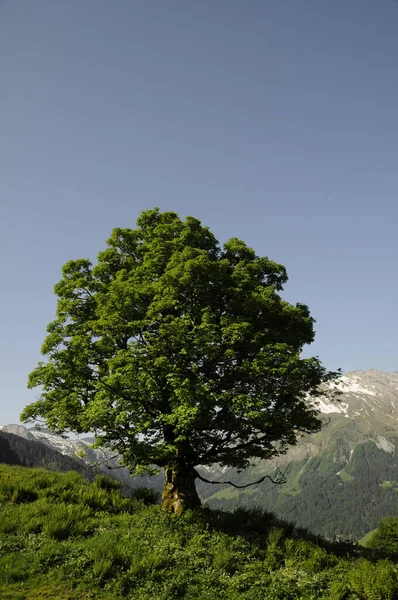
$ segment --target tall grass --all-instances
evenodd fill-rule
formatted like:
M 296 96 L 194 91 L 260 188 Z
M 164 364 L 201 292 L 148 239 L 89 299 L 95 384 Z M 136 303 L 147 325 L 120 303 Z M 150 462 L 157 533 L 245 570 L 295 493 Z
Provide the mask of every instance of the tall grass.
M 232 514 L 204 509 L 179 516 L 163 513 L 155 503 L 157 498 L 149 492 L 139 492 L 140 499 L 124 497 L 117 482 L 101 477 L 90 485 L 75 473 L 58 473 L 0 465 L 0 598 L 34 600 L 53 598 L 64 600 L 118 600 L 124 598 L 138 600 L 168 600 L 182 598 L 189 600 L 392 600 L 398 599 L 398 568 L 394 560 L 382 559 L 373 552 L 352 544 L 326 542 L 263 511 L 239 510 Z

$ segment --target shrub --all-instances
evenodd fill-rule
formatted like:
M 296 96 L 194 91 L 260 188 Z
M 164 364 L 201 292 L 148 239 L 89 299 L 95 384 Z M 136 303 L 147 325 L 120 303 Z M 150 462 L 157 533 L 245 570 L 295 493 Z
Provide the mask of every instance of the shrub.
M 131 495 L 132 498 L 138 500 L 142 501 L 146 505 L 154 505 L 159 504 L 161 499 L 161 493 L 150 488 L 142 487 L 134 490 Z
M 73 535 L 85 535 L 93 530 L 90 518 L 91 512 L 87 507 L 63 505 L 54 505 L 51 511 L 48 515 L 43 526 L 43 533 L 47 536 L 59 540 L 63 540 Z
M 121 482 L 115 479 L 110 478 L 105 475 L 99 475 L 95 478 L 94 485 L 95 486 L 101 489 L 108 490 L 116 489 L 117 490 L 121 490 L 122 484 Z
M 33 488 L 27 487 L 23 485 L 18 483 L 15 484 L 11 483 L 5 482 L 0 485 L 0 492 L 3 497 L 3 501 L 9 502 L 13 504 L 19 504 L 24 503 L 33 502 L 38 499 L 38 494 Z
M 351 591 L 355 592 L 361 600 L 396 600 L 398 596 L 398 579 L 397 568 L 390 562 L 386 560 L 378 562 L 374 565 L 367 560 L 359 560 L 355 566 L 348 575 L 348 583 Z

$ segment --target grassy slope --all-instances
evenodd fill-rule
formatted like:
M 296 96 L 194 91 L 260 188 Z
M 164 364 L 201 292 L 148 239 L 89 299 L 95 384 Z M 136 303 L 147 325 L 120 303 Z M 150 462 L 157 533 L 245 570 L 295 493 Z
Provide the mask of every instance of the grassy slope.
M 293 600 L 297 598 L 308 600 L 392 600 L 398 598 L 398 568 L 393 561 L 379 558 L 358 546 L 327 543 L 276 519 L 273 515 L 257 511 L 238 510 L 234 513 L 203 510 L 180 517 L 162 513 L 157 505 L 147 506 L 138 500 L 124 498 L 113 482 L 100 477 L 95 484 L 88 484 L 76 473 L 50 473 L 43 470 L 0 465 L 0 599 L 117 600 L 122 597 L 137 600 L 166 600 L 181 598 L 188 600 Z
M 366 547 L 367 544 L 377 529 L 375 529 L 369 532 L 359 540 L 358 539 L 358 543 L 362 546 Z

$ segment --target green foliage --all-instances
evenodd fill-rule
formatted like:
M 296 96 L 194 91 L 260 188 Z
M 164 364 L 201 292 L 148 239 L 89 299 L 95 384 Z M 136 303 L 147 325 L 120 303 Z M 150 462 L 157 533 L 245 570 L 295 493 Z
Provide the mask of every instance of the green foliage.
M 385 600 L 396 599 L 398 596 L 398 568 L 388 561 L 381 561 L 375 565 L 365 560 L 357 562 L 359 563 L 349 572 L 348 581 L 350 588 L 360 598 L 367 598 L 370 600 Z
M 302 348 L 314 340 L 313 320 L 307 306 L 285 302 L 279 294 L 287 280 L 285 268 L 265 257 L 259 257 L 239 239 L 232 238 L 221 247 L 211 232 L 192 216 L 181 222 L 177 214 L 154 209 L 142 213 L 137 222 L 137 229 L 115 229 L 94 267 L 88 259 L 71 260 L 62 268 L 63 277 L 55 287 L 58 302 L 56 319 L 48 325 L 42 352 L 47 358 L 29 375 L 29 387 L 42 386 L 41 398 L 23 410 L 23 421 L 42 417 L 54 431 L 97 432 L 97 444 L 108 447 L 124 456 L 124 463 L 137 473 L 156 465 L 162 467 L 177 463 L 191 467 L 219 463 L 239 468 L 247 467 L 252 457 L 269 458 L 282 452 L 304 432 L 318 431 L 322 423 L 309 398 L 317 393 L 319 384 L 336 376 L 324 368 L 317 358 L 301 358 Z
M 132 493 L 132 498 L 143 501 L 145 505 L 152 505 L 160 503 L 161 495 L 160 493 L 150 488 L 146 488 L 142 487 L 143 488 L 136 488 Z
M 378 549 L 390 554 L 395 554 L 398 556 L 398 517 L 389 517 L 380 521 L 376 530 L 365 545 L 369 548 Z
M 376 553 L 353 545 L 327 542 L 278 519 L 273 515 L 259 510 L 238 510 L 233 513 L 204 510 L 188 511 L 181 517 L 160 510 L 159 506 L 145 506 L 144 502 L 125 498 L 129 504 L 116 507 L 111 499 L 107 504 L 111 511 L 98 505 L 88 506 L 86 500 L 93 490 L 112 495 L 120 492 L 102 478 L 92 485 L 73 475 L 0 465 L 0 480 L 17 489 L 23 484 L 37 494 L 37 499 L 15 504 L 9 499 L 0 504 L 0 525 L 10 520 L 15 524 L 11 532 L 0 531 L 0 597 L 6 599 L 40 600 L 54 598 L 62 600 L 165 600 L 182 598 L 186 600 L 296 600 L 397 600 L 398 568 L 392 560 L 379 560 Z M 59 501 L 66 489 L 70 490 L 70 501 Z M 78 525 L 84 523 L 89 524 L 83 532 Z M 51 497 L 45 494 L 51 488 Z
M 99 475 L 95 478 L 94 485 L 97 487 L 101 489 L 108 490 L 121 490 L 122 484 L 119 480 L 113 479 L 104 475 Z
M 2 497 L 3 501 L 8 501 L 14 504 L 17 504 L 27 502 L 32 502 L 37 500 L 38 496 L 36 492 L 28 488 L 23 486 L 15 487 L 0 483 L 0 489 L 2 493 Z
M 56 504 L 46 517 L 42 530 L 45 535 L 59 540 L 66 539 L 74 535 L 84 535 L 91 531 L 91 525 L 89 519 L 91 511 L 85 507 L 79 506 Z

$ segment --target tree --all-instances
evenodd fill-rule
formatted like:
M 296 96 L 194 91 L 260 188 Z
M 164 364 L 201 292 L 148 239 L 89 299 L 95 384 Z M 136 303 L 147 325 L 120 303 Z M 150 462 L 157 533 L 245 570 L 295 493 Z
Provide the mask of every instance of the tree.
M 398 517 L 388 517 L 379 521 L 378 526 L 366 544 L 367 547 L 374 549 L 381 550 L 390 554 L 398 554 Z
M 304 432 L 318 432 L 322 423 L 312 399 L 321 384 L 337 375 L 327 371 L 317 358 L 300 358 L 301 349 L 314 340 L 313 320 L 306 304 L 291 305 L 278 295 L 287 279 L 285 268 L 265 257 L 259 257 L 239 239 L 232 238 L 221 247 L 211 232 L 196 219 L 189 217 L 183 222 L 175 213 L 153 209 L 142 213 L 137 222 L 137 229 L 114 229 L 105 250 L 100 253 L 95 267 L 86 259 L 68 261 L 62 269 L 63 278 L 54 288 L 58 299 L 56 319 L 48 325 L 42 352 L 48 360 L 40 363 L 29 376 L 28 387 L 42 387 L 40 399 L 25 408 L 21 416 L 24 422 L 41 418 L 55 432 L 95 432 L 98 446 L 110 448 L 121 456 L 133 475 L 149 471 L 154 465 L 165 470 L 163 506 L 177 512 L 200 505 L 195 486 L 197 466 L 217 463 L 240 469 L 245 469 L 253 458 L 269 459 L 284 452 Z

